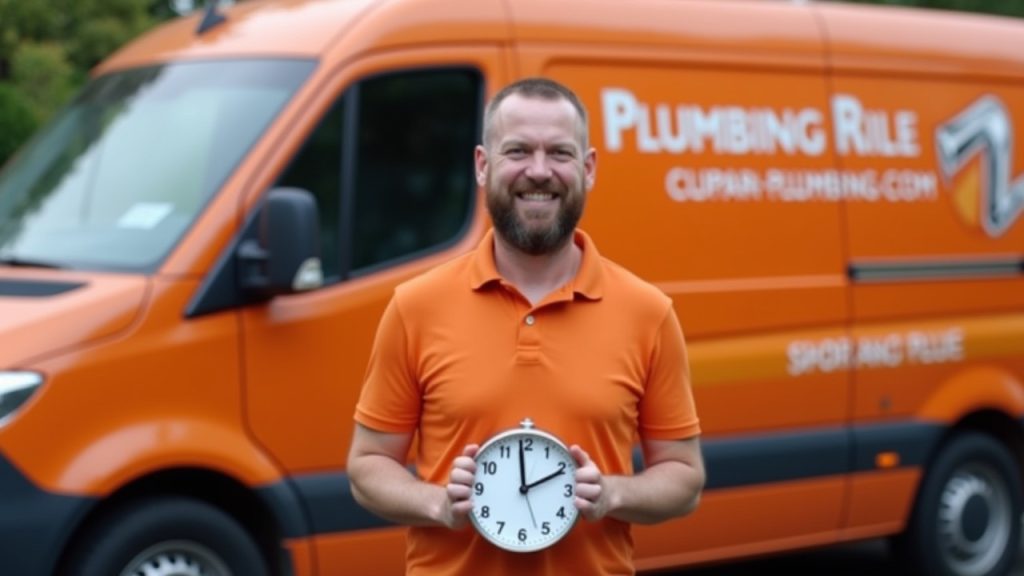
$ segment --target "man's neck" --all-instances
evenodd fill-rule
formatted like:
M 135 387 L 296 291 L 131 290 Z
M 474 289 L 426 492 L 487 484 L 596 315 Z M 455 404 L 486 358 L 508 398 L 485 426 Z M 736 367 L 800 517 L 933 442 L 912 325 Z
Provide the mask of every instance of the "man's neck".
M 497 270 L 504 279 L 512 284 L 534 305 L 542 301 L 547 295 L 563 286 L 574 278 L 579 268 L 582 257 L 582 251 L 571 238 L 561 247 L 550 253 L 539 255 L 530 255 L 516 249 L 503 240 L 500 236 L 495 234 L 494 257 Z

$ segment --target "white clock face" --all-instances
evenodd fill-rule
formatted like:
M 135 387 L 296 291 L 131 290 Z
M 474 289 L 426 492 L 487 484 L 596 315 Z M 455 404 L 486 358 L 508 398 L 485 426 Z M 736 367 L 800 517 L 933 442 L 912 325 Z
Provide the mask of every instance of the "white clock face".
M 549 435 L 535 430 L 517 430 L 500 434 L 484 445 L 476 457 L 477 467 L 473 488 L 473 508 L 471 519 L 478 531 L 492 543 L 507 550 L 519 552 L 533 552 L 550 546 L 567 534 L 576 521 L 578 512 L 574 505 L 576 465 L 571 455 L 561 442 Z

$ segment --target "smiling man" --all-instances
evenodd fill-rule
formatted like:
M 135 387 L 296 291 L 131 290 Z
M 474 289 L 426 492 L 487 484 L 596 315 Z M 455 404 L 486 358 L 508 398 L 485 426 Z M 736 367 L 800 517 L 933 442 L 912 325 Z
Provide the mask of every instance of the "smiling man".
M 572 90 L 548 79 L 530 78 L 501 89 L 486 109 L 482 144 L 475 149 L 476 181 L 484 187 L 493 228 L 473 251 L 400 286 L 382 317 L 355 418 L 357 423 L 348 463 L 354 496 L 364 507 L 389 520 L 410 525 L 407 558 L 408 574 L 633 574 L 631 523 L 653 523 L 690 513 L 696 506 L 705 480 L 683 336 L 669 297 L 598 254 L 592 240 L 577 227 L 596 174 L 596 151 L 588 145 L 587 112 Z M 583 520 L 552 547 L 529 553 L 508 552 L 492 545 L 469 526 L 479 445 L 500 432 L 517 427 L 526 417 L 567 444 L 578 467 L 571 491 Z M 638 437 L 645 458 L 644 471 L 633 471 L 631 450 Z M 415 477 L 403 466 L 414 437 L 418 438 Z M 524 498 L 518 490 L 510 490 L 508 498 Z

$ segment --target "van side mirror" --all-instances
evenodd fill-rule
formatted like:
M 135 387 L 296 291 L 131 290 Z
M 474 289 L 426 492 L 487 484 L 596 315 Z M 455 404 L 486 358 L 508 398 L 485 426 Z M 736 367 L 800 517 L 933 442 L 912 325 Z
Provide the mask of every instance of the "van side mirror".
M 311 193 L 302 188 L 272 188 L 267 194 L 257 216 L 255 237 L 250 237 L 241 242 L 236 253 L 238 264 L 240 286 L 246 292 L 265 299 L 277 295 L 312 290 L 323 285 L 323 277 L 320 256 L 319 219 L 316 201 Z

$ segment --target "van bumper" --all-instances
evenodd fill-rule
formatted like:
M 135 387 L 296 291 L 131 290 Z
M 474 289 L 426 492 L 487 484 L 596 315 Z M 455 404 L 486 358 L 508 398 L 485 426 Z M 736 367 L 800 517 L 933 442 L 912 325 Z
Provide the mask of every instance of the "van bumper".
M 0 558 L 3 564 L 0 572 L 14 576 L 49 576 L 54 573 L 69 536 L 91 506 L 95 503 L 96 499 L 61 495 L 44 491 L 36 486 L 11 463 L 6 456 L 0 453 Z

